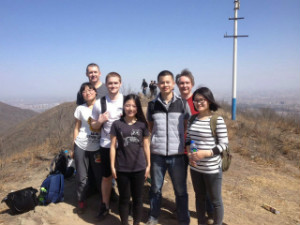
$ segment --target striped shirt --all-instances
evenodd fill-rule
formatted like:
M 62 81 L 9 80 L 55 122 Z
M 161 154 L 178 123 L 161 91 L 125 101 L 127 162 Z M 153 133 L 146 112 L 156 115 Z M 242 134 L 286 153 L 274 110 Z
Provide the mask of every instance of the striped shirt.
M 192 139 L 196 145 L 198 150 L 213 150 L 214 154 L 212 157 L 204 158 L 196 162 L 197 166 L 195 167 L 191 166 L 191 169 L 195 170 L 195 171 L 207 174 L 214 174 L 219 172 L 219 168 L 221 167 L 222 163 L 221 153 L 228 148 L 228 139 L 227 128 L 223 118 L 220 115 L 217 120 L 216 128 L 217 142 L 213 135 L 210 127 L 210 123 L 211 117 L 201 120 L 197 118 L 191 123 L 193 124 L 188 124 L 187 143 L 189 143 Z

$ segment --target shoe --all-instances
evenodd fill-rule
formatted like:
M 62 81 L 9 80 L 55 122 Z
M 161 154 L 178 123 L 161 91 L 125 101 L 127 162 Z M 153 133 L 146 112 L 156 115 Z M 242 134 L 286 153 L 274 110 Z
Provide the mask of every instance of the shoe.
M 103 220 L 109 213 L 109 207 L 108 209 L 104 203 L 102 203 L 100 207 L 100 210 L 97 216 L 98 221 L 99 220 Z
M 151 217 L 151 219 L 150 217 L 146 224 L 147 225 L 157 225 L 158 224 L 158 220 Z
M 128 215 L 128 221 L 131 221 L 129 222 L 133 221 L 133 219 L 132 215 Z
M 214 214 L 208 213 L 207 222 L 208 225 L 213 225 L 214 224 L 213 215 Z
M 80 201 L 79 203 L 78 201 L 77 214 L 83 214 L 85 212 L 86 208 L 86 202 L 82 201 Z

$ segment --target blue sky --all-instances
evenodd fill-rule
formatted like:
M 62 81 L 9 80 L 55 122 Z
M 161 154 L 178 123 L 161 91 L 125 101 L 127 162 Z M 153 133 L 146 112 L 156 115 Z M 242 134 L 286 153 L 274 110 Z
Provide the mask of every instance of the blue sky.
M 85 72 L 86 65 L 91 62 L 98 63 L 101 69 L 103 81 L 106 74 L 112 71 L 120 72 L 125 87 L 138 91 L 143 78 L 153 81 L 161 70 L 168 69 L 176 75 L 184 68 L 190 69 L 195 77 L 197 85 L 209 86 L 215 92 L 225 92 L 231 96 L 233 40 L 224 38 L 224 33 L 233 34 L 233 22 L 227 19 L 233 16 L 233 0 L 163 0 L 113 0 L 109 1 L 53 0 L 0 0 L 0 75 L 1 81 L 0 102 L 10 97 L 40 97 L 44 98 L 61 97 L 73 100 L 81 83 L 86 81 Z M 243 91 L 282 90 L 300 90 L 300 0 L 240 0 L 241 4 L 238 16 L 246 18 L 239 21 L 238 34 L 249 34 L 249 38 L 238 38 L 238 94 Z

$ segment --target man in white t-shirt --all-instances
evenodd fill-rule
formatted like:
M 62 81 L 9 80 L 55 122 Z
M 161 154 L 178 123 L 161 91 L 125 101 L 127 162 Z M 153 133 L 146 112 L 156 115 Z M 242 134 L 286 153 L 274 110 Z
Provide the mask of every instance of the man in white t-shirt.
M 106 85 L 108 93 L 105 97 L 105 103 L 106 111 L 101 103 L 101 99 L 98 99 L 94 105 L 92 113 L 92 126 L 95 130 L 101 128 L 100 149 L 102 169 L 102 174 L 103 174 L 101 187 L 102 193 L 102 202 L 98 216 L 99 219 L 103 219 L 109 212 L 109 203 L 112 185 L 112 178 L 110 160 L 110 130 L 113 122 L 121 117 L 123 109 L 123 102 L 124 96 L 119 92 L 121 85 L 121 76 L 115 72 L 110 72 L 106 77 Z

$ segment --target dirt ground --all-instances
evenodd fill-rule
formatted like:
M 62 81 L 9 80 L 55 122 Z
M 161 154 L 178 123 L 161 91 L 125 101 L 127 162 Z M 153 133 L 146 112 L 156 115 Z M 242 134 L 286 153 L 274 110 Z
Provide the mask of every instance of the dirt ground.
M 233 162 L 229 171 L 223 174 L 223 198 L 225 211 L 224 220 L 224 225 L 282 224 L 300 224 L 300 216 L 299 169 L 288 165 L 277 168 L 265 165 L 259 165 L 251 161 L 244 159 L 237 154 L 233 154 Z M 4 203 L 0 204 L 0 224 L 24 225 L 73 224 L 71 225 L 96 224 L 110 225 L 113 224 L 120 224 L 120 220 L 117 212 L 117 203 L 111 203 L 111 213 L 105 220 L 100 222 L 95 219 L 99 203 L 97 194 L 92 196 L 87 200 L 88 208 L 84 215 L 77 215 L 74 210 L 76 205 L 75 184 L 75 177 L 65 180 L 65 201 L 57 204 L 51 204 L 47 206 L 38 206 L 32 211 L 19 215 L 10 215 L 7 207 Z M 6 194 L 13 190 L 17 190 L 31 186 L 38 189 L 44 179 L 48 173 L 47 168 L 49 161 L 45 161 L 42 163 L 33 163 L 19 162 L 11 163 L 5 170 L 1 170 L 0 199 L 4 198 Z M 163 225 L 173 225 L 177 224 L 176 216 L 174 213 L 176 209 L 175 205 L 173 189 L 169 176 L 167 175 L 164 182 L 163 193 L 162 212 L 158 222 Z M 190 176 L 188 176 L 189 207 L 190 211 L 192 225 L 197 225 L 193 188 L 191 183 Z M 148 192 L 149 188 L 149 184 L 145 182 L 144 191 L 144 212 L 142 224 L 146 222 L 149 209 Z M 268 204 L 276 208 L 281 213 L 277 215 L 270 212 L 261 207 L 264 203 Z

